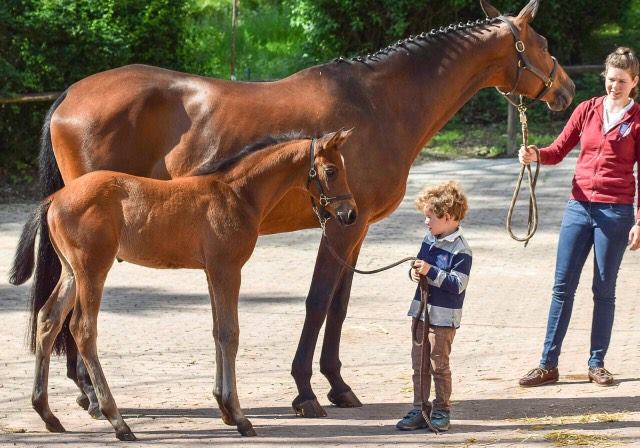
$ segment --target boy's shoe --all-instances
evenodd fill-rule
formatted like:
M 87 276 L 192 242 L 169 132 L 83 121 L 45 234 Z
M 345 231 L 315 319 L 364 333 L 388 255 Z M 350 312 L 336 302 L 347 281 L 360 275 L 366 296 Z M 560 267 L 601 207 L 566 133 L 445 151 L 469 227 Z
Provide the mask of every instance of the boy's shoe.
M 404 418 L 397 422 L 396 427 L 397 429 L 407 431 L 415 430 L 425 428 L 427 427 L 427 423 L 424 418 L 420 409 L 411 409 Z
M 609 386 L 613 385 L 614 381 L 613 375 L 607 370 L 603 367 L 597 367 L 595 368 L 589 368 L 588 373 L 588 377 L 590 382 L 594 382 L 600 386 Z
M 443 432 L 450 429 L 450 413 L 446 411 L 440 410 L 434 410 L 431 415 L 431 422 L 434 427 L 438 430 Z
M 528 373 L 519 380 L 519 385 L 523 387 L 534 387 L 557 382 L 559 378 L 559 373 L 558 368 L 544 369 L 539 367 L 529 371 Z

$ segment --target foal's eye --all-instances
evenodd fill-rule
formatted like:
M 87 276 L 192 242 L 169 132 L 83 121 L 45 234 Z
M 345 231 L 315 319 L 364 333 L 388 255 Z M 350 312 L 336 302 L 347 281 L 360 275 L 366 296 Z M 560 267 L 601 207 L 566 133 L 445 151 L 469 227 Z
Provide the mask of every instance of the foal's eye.
M 337 170 L 333 167 L 329 167 L 325 168 L 325 173 L 328 178 L 333 178 L 337 174 Z

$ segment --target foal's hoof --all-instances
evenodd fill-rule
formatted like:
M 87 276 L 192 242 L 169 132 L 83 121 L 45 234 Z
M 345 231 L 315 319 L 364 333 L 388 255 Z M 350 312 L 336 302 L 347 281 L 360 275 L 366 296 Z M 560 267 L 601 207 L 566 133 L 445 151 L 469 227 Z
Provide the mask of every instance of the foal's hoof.
M 77 404 L 85 410 L 88 410 L 90 403 L 89 399 L 88 398 L 84 393 L 80 393 L 77 397 L 76 400 Z
M 52 417 L 49 422 L 45 422 L 46 428 L 49 432 L 61 433 L 66 431 L 65 429 L 60 422 L 56 417 Z
M 237 425 L 238 432 L 243 436 L 248 437 L 252 437 L 257 436 L 257 434 L 249 420 L 245 420 Z
M 299 397 L 297 397 L 292 404 L 294 410 L 297 416 L 308 418 L 318 418 L 327 416 L 326 412 L 315 398 L 303 401 L 300 401 Z
M 105 418 L 101 412 L 98 405 L 93 405 L 89 406 L 88 411 L 89 415 L 94 419 L 99 420 L 104 420 Z
M 137 439 L 135 435 L 129 430 L 128 430 L 117 433 L 117 431 L 116 436 L 119 440 L 124 441 L 136 441 Z
M 342 408 L 349 408 L 360 407 L 363 405 L 350 388 L 349 390 L 340 393 L 336 393 L 331 389 L 327 396 L 330 402 L 336 406 Z

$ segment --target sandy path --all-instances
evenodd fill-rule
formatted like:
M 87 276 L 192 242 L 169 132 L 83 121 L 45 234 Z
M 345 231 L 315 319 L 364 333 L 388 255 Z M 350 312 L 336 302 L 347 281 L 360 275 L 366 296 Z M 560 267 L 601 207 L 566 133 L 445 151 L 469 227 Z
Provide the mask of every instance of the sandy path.
M 115 265 L 108 280 L 101 314 L 99 344 L 102 363 L 116 401 L 140 442 L 126 445 L 146 447 L 232 445 L 278 446 L 353 445 L 365 446 L 433 444 L 446 446 L 517 445 L 552 446 L 544 437 L 559 431 L 610 438 L 614 446 L 640 444 L 640 306 L 640 254 L 627 253 L 619 279 L 615 329 L 606 364 L 619 380 L 613 388 L 598 388 L 585 380 L 592 305 L 590 288 L 592 263 L 585 268 L 561 362 L 562 381 L 546 388 L 522 389 L 515 384 L 518 377 L 537 363 L 543 337 L 553 273 L 557 230 L 570 186 L 572 160 L 553 168 L 544 167 L 538 193 L 540 204 L 540 230 L 527 249 L 509 239 L 503 227 L 506 211 L 518 168 L 515 160 L 468 160 L 422 164 L 412 168 L 405 200 L 391 217 L 373 226 L 362 249 L 359 268 L 372 268 L 415 253 L 422 238 L 422 219 L 411 203 L 422 185 L 455 178 L 468 190 L 471 207 L 464 231 L 475 254 L 462 325 L 455 339 L 452 357 L 454 381 L 453 429 L 439 437 L 424 432 L 400 433 L 392 427 L 411 401 L 409 320 L 404 316 L 414 289 L 404 266 L 375 276 L 356 276 L 341 346 L 344 377 L 365 405 L 355 410 L 330 407 L 325 395 L 329 388 L 314 362 L 313 386 L 329 415 L 326 419 L 303 419 L 294 417 L 290 404 L 297 391 L 289 372 L 304 317 L 304 301 L 309 285 L 320 235 L 318 229 L 261 238 L 252 259 L 245 268 L 240 302 L 241 342 L 238 357 L 238 380 L 241 403 L 260 436 L 247 440 L 222 423 L 211 395 L 214 370 L 210 312 L 204 275 L 198 271 L 166 271 L 146 269 L 124 263 Z M 65 378 L 63 359 L 52 360 L 49 403 L 69 432 L 50 435 L 30 405 L 34 360 L 23 346 L 28 286 L 17 288 L 7 284 L 7 273 L 20 230 L 33 204 L 0 206 L 0 446 L 106 446 L 118 443 L 108 422 L 91 420 L 75 403 L 76 387 Z M 607 423 L 587 414 L 612 413 Z

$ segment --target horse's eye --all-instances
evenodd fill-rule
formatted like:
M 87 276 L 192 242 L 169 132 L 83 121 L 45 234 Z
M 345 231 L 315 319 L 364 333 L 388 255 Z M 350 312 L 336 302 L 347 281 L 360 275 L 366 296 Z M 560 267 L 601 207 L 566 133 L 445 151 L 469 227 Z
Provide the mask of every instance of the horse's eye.
M 331 167 L 327 167 L 326 169 L 325 167 L 325 173 L 328 179 L 329 178 L 333 178 L 337 174 L 337 170 L 335 168 Z

